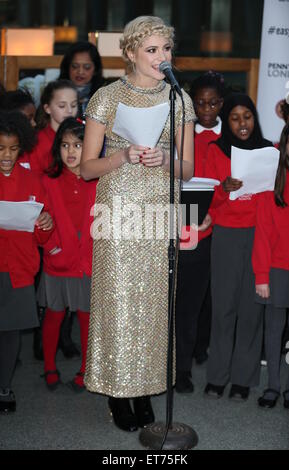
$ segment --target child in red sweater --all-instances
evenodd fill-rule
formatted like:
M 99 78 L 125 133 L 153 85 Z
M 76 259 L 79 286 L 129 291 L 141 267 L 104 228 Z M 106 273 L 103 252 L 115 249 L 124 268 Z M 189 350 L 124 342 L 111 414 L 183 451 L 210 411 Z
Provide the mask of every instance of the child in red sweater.
M 37 111 L 37 126 L 39 130 L 37 137 L 37 143 L 30 154 L 24 154 L 21 160 L 21 164 L 28 165 L 32 171 L 37 172 L 40 176 L 49 168 L 53 161 L 51 151 L 55 136 L 58 129 L 63 120 L 69 117 L 76 117 L 78 110 L 78 101 L 77 90 L 71 81 L 67 80 L 58 80 L 49 83 L 45 88 L 41 97 L 41 104 Z M 66 357 L 80 356 L 78 349 L 71 339 L 71 332 L 73 316 L 67 313 L 61 331 L 59 346 Z M 34 348 L 34 352 L 36 357 L 40 358 L 42 354 L 39 333 L 35 329 Z
M 40 174 L 44 173 L 52 163 L 52 159 L 51 150 L 56 133 L 63 120 L 69 117 L 76 117 L 78 112 L 78 100 L 77 91 L 74 85 L 68 80 L 57 80 L 49 83 L 45 88 L 41 97 L 41 103 L 37 113 L 37 126 L 39 130 L 37 137 L 37 143 L 31 153 L 23 155 L 21 162 L 26 161 L 30 163 L 30 168 Z
M 85 369 L 90 303 L 90 282 L 92 259 L 92 239 L 90 235 L 90 226 L 93 221 L 90 211 L 95 202 L 96 188 L 96 181 L 85 182 L 80 176 L 80 163 L 84 133 L 84 126 L 73 118 L 68 118 L 59 126 L 52 149 L 53 165 L 47 175 L 43 177 L 43 183 L 50 197 L 55 216 L 56 226 L 55 233 L 44 247 L 43 266 L 43 274 L 38 292 L 39 304 L 47 306 L 42 329 L 43 341 L 44 363 L 46 383 L 49 390 L 54 390 L 60 384 L 60 375 L 56 368 L 55 359 L 61 324 L 64 318 L 66 307 L 72 312 L 76 311 L 80 325 L 82 360 L 80 370 L 69 384 L 72 389 L 77 392 L 84 390 L 83 378 Z
M 256 206 L 257 194 L 247 194 L 233 201 L 229 199 L 229 193 L 240 188 L 243 182 L 231 177 L 231 146 L 249 150 L 271 146 L 272 143 L 263 138 L 258 120 L 257 112 L 253 102 L 246 94 L 234 93 L 225 99 L 222 111 L 222 137 L 209 145 L 206 167 L 206 176 L 223 182 L 215 190 L 211 208 L 200 229 L 206 229 L 213 219 L 214 225 L 212 238 L 211 261 L 212 323 L 210 342 L 210 351 L 207 372 L 208 383 L 205 389 L 207 395 L 217 398 L 221 397 L 228 382 L 232 383 L 229 395 L 231 399 L 242 401 L 248 399 L 251 387 L 259 385 L 260 366 L 263 326 L 263 307 L 255 303 L 254 277 L 251 260 L 256 218 Z
M 197 363 L 203 363 L 207 358 L 207 350 L 209 339 L 211 312 L 211 304 L 209 283 L 210 279 L 210 237 L 212 229 L 210 227 L 206 233 L 199 232 L 200 236 L 198 246 L 193 250 L 180 250 L 178 258 L 178 275 L 176 299 L 176 358 L 177 362 L 176 391 L 180 393 L 193 392 L 193 385 L 191 381 L 192 360 L 195 355 Z M 210 141 L 213 141 L 220 137 L 221 129 L 221 121 L 219 115 L 223 102 L 224 88 L 224 78 L 219 74 L 211 71 L 202 75 L 193 82 L 191 94 L 197 118 L 194 136 L 194 154 L 195 172 L 194 177 L 205 177 L 205 165 L 208 146 Z M 186 243 L 181 243 L 184 248 Z M 184 188 L 186 183 L 182 182 Z
M 267 304 L 265 312 L 265 349 L 268 368 L 268 387 L 258 401 L 259 407 L 272 408 L 276 405 L 280 392 L 280 366 L 282 335 L 286 321 L 286 310 L 289 306 L 289 249 L 288 245 L 289 227 L 289 122 L 282 131 L 280 143 L 280 158 L 275 183 L 275 191 L 268 191 L 259 195 L 257 209 L 257 219 L 252 259 L 256 285 L 257 301 Z M 289 409 L 289 364 L 287 364 L 287 381 L 283 395 L 285 408 Z
M 46 242 L 50 236 L 53 226 L 53 221 L 48 211 L 49 207 L 46 194 L 37 175 L 19 165 L 17 161 L 20 154 L 24 151 L 30 150 L 34 141 L 34 132 L 26 117 L 17 112 L 0 113 L 0 200 L 13 202 L 28 201 L 34 201 L 44 204 L 42 211 L 35 224 L 34 232 L 23 230 L 5 228 L 5 219 L 0 227 L 0 364 L 0 411 L 8 412 L 16 410 L 16 400 L 11 385 L 20 342 L 20 330 L 33 328 L 38 325 L 34 288 L 34 278 L 39 268 L 39 259 L 38 246 Z

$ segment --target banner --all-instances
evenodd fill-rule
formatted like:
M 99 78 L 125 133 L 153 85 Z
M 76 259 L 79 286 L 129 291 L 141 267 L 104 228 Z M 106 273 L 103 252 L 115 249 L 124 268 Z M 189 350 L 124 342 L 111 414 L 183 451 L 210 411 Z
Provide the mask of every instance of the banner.
M 259 77 L 257 101 L 257 108 L 264 137 L 274 142 L 278 142 L 285 123 L 281 116 L 280 107 L 280 101 L 284 99 L 288 95 L 289 87 L 289 0 L 264 0 L 264 7 L 261 46 Z

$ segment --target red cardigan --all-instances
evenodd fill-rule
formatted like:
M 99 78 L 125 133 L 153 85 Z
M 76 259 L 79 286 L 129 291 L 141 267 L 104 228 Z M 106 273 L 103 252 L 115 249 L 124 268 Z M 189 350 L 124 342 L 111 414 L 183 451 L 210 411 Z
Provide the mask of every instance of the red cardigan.
M 56 223 L 56 228 L 48 243 L 44 246 L 43 269 L 47 274 L 54 276 L 83 277 L 83 273 L 91 277 L 92 265 L 92 255 L 93 241 L 90 232 L 90 228 L 93 221 L 93 217 L 90 213 L 95 201 L 97 180 L 87 182 L 79 178 L 79 191 L 82 191 L 82 195 L 86 200 L 85 209 L 83 213 L 81 236 L 79 240 L 76 228 L 66 207 L 64 202 L 62 185 L 69 185 L 69 180 L 66 175 L 62 173 L 59 177 L 53 179 L 45 175 L 43 178 L 43 183 L 47 191 L 50 198 Z M 71 173 L 71 178 L 78 178 Z M 65 188 L 66 192 L 70 188 Z
M 18 162 L 25 165 L 29 164 L 31 169 L 41 175 L 51 165 L 52 161 L 52 156 L 51 151 L 54 140 L 56 133 L 49 124 L 48 126 L 38 132 L 37 137 L 37 142 L 34 148 L 30 153 L 26 153 L 21 156 Z
M 269 276 L 270 268 L 277 268 L 289 270 L 289 206 L 283 208 L 276 205 L 273 191 L 268 191 L 259 194 L 257 206 L 257 219 L 252 258 L 253 269 L 255 274 L 255 280 L 256 284 L 269 284 Z M 286 184 L 284 192 L 284 200 L 289 204 L 289 174 L 287 170 L 286 180 Z
M 256 220 L 256 208 L 257 194 L 245 195 L 232 202 L 229 198 L 229 193 L 225 192 L 221 185 L 216 187 L 209 212 L 213 220 L 213 224 L 214 224 L 226 227 L 239 228 L 251 227 L 255 226 Z M 206 177 L 217 179 L 221 182 L 225 180 L 227 176 L 231 176 L 231 161 L 222 151 L 218 146 L 211 142 L 208 149 L 206 165 Z
M 30 285 L 33 285 L 35 276 L 39 269 L 40 259 L 37 245 L 41 245 L 47 241 L 51 235 L 51 231 L 43 231 L 36 227 L 33 233 L 21 231 L 0 229 L 0 272 L 9 272 L 13 288 L 18 288 Z M 9 201 L 28 201 L 33 195 L 36 202 L 40 202 L 44 204 L 43 210 L 50 212 L 48 200 L 46 193 L 41 184 L 39 177 L 16 163 L 10 176 L 5 176 L 0 172 L 0 200 Z

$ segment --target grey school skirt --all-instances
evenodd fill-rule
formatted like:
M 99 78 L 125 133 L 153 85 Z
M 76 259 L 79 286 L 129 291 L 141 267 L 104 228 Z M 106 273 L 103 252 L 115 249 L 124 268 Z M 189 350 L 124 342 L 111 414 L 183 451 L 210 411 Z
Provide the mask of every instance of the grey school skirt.
M 34 285 L 17 288 L 13 288 L 10 279 L 9 273 L 5 272 L 0 272 L 0 331 L 6 331 L 30 329 L 39 326 L 36 304 Z
M 260 297 L 257 293 L 255 298 L 256 302 L 264 304 L 269 304 L 275 307 L 280 308 L 285 308 L 289 307 L 289 271 L 284 269 L 275 268 L 271 268 L 269 277 L 270 277 L 269 283 L 270 289 L 270 296 L 267 300 Z
M 41 277 L 37 291 L 37 298 L 38 304 L 42 307 L 47 307 L 55 311 L 62 311 L 68 308 L 74 312 L 78 310 L 86 312 L 90 312 L 90 294 L 91 278 L 84 274 L 82 278 L 55 276 L 48 275 L 47 273 L 42 272 Z

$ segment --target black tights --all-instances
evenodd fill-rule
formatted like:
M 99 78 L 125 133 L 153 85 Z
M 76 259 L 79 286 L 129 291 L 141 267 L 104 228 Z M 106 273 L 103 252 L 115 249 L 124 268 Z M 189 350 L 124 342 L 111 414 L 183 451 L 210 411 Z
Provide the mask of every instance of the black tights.
M 0 331 L 0 389 L 10 389 L 13 376 L 18 355 L 20 342 L 20 334 L 19 330 L 14 330 L 12 331 Z

